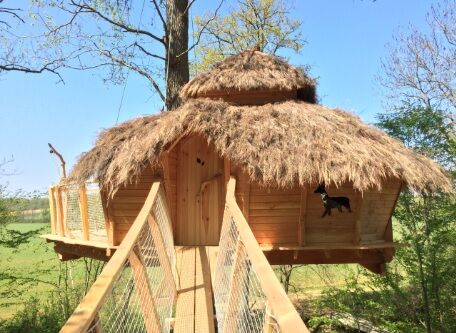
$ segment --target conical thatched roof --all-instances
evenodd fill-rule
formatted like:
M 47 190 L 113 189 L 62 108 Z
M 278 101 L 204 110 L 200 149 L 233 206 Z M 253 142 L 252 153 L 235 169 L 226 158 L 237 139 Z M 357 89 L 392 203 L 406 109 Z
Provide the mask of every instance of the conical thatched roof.
M 352 181 L 356 189 L 363 190 L 372 187 L 380 187 L 384 180 L 391 177 L 400 179 L 414 189 L 420 191 L 451 190 L 452 184 L 442 168 L 431 160 L 406 148 L 403 144 L 375 128 L 362 123 L 358 117 L 346 112 L 300 101 L 289 101 L 259 106 L 238 106 L 208 99 L 196 99 L 188 101 L 176 111 L 131 120 L 102 132 L 93 149 L 83 155 L 72 171 L 69 180 L 81 182 L 94 176 L 98 177 L 102 185 L 112 194 L 120 185 L 133 181 L 147 164 L 159 168 L 159 155 L 176 140 L 186 134 L 201 133 L 214 144 L 219 153 L 245 169 L 253 180 L 266 184 L 284 186 L 320 182 L 339 184 L 347 180 Z
M 228 94 L 244 92 L 252 92 L 259 91 L 266 92 L 279 91 L 283 92 L 290 91 L 296 91 L 298 99 L 312 103 L 316 103 L 315 81 L 306 75 L 304 71 L 292 66 L 278 57 L 270 55 L 254 50 L 248 50 L 236 55 L 229 57 L 215 65 L 211 70 L 196 77 L 189 82 L 182 88 L 181 95 L 184 99 L 203 97 L 220 96 L 220 94 Z

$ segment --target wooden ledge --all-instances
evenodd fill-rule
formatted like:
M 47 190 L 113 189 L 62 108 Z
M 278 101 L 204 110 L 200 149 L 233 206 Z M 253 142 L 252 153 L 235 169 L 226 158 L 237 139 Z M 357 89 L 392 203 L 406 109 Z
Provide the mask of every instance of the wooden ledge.
M 59 254 L 59 259 L 62 261 L 77 259 L 83 257 L 95 259 L 104 261 L 108 261 L 117 249 L 119 246 L 110 246 L 107 242 L 95 241 L 90 241 L 72 238 L 50 234 L 49 234 L 39 236 L 48 242 L 53 242 L 55 252 Z
M 260 245 L 261 249 L 266 252 L 269 251 L 289 251 L 324 250 L 365 250 L 378 249 L 395 248 L 408 246 L 405 244 L 394 242 L 378 242 L 376 243 L 370 243 L 355 245 L 347 243 L 321 244 L 310 244 L 305 246 L 287 245 L 265 245 L 267 244 Z
M 45 239 L 49 242 L 61 242 L 66 244 L 84 246 L 88 246 L 96 248 L 107 249 L 114 249 L 114 250 L 118 248 L 118 246 L 114 246 L 110 245 L 106 242 L 85 240 L 72 238 L 68 237 L 50 234 L 44 234 L 46 235 L 41 235 L 40 237 Z

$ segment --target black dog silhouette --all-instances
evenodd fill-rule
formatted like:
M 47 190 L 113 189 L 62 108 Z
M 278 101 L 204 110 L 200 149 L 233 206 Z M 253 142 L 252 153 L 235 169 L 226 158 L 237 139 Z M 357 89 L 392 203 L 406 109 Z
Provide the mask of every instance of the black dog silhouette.
M 320 193 L 325 209 L 324 214 L 323 212 L 322 218 L 326 216 L 327 215 L 331 216 L 331 209 L 333 208 L 337 208 L 341 213 L 342 211 L 342 206 L 343 206 L 348 209 L 349 212 L 351 212 L 350 202 L 349 198 L 345 197 L 329 197 L 325 189 L 325 185 L 324 184 L 320 184 L 314 192 L 315 193 Z

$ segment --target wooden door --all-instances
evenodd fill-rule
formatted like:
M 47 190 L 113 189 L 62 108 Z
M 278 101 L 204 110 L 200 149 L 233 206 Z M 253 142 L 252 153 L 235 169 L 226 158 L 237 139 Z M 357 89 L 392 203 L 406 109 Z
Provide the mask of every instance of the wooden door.
M 223 160 L 216 152 L 213 144 L 208 144 L 206 139 L 200 135 L 196 135 L 183 139 L 176 147 L 178 152 L 177 175 L 177 210 L 176 245 L 218 245 L 223 216 L 224 202 L 223 169 Z

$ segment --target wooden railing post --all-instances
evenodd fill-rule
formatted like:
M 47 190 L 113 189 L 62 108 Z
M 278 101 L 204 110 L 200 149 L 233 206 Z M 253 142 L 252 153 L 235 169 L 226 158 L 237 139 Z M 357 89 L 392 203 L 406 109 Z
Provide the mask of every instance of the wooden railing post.
M 57 230 L 56 221 L 57 223 L 56 208 L 56 203 L 54 195 L 54 187 L 50 187 L 48 191 L 49 197 L 50 217 L 51 228 L 51 232 L 52 234 L 56 234 L 57 233 L 56 228 Z
M 129 261 L 132 268 L 135 284 L 135 288 L 139 298 L 141 310 L 146 328 L 148 333 L 161 332 L 159 318 L 157 313 L 152 291 L 149 282 L 146 269 L 139 250 L 138 248 L 134 248 L 129 257 Z
M 62 199 L 62 191 L 60 186 L 57 186 L 56 191 L 57 211 L 58 225 L 59 233 L 60 237 L 65 235 L 64 216 L 64 211 Z
M 85 185 L 82 185 L 79 189 L 79 204 L 81 217 L 82 225 L 83 239 L 85 240 L 89 240 L 90 236 L 89 235 L 89 219 L 87 201 L 87 196 L 86 189 Z

